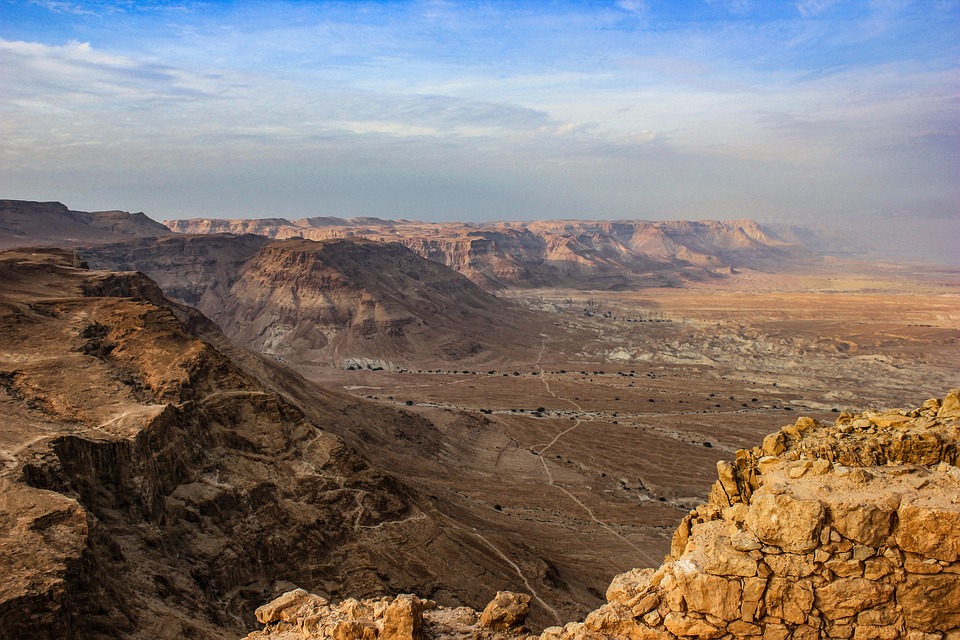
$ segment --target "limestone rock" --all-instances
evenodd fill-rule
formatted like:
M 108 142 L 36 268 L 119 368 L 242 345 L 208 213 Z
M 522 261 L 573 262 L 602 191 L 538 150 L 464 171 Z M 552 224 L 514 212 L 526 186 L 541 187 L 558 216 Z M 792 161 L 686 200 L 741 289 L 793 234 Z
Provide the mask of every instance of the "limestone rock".
M 607 602 L 618 602 L 625 605 L 632 602 L 638 595 L 645 592 L 650 585 L 650 578 L 654 573 L 654 569 L 634 569 L 630 571 L 619 575 L 614 578 L 607 590 L 606 595 Z
M 383 616 L 383 625 L 380 640 L 421 640 L 423 622 L 421 601 L 415 596 L 407 594 L 401 594 L 385 609 Z
M 925 632 L 956 630 L 960 629 L 960 574 L 942 574 L 940 575 L 910 575 L 896 588 L 897 603 L 902 607 L 908 625 Z
M 955 505 L 952 509 L 923 504 L 919 501 L 903 504 L 897 512 L 899 521 L 896 532 L 896 540 L 901 549 L 949 562 L 956 561 L 960 552 L 960 537 L 956 536 L 960 528 L 960 514 Z
M 941 403 L 936 416 L 941 419 L 952 418 L 960 418 L 960 390 L 955 390 L 950 391 L 946 396 Z
M 295 620 L 309 610 L 313 611 L 328 604 L 325 598 L 309 593 L 302 589 L 296 589 L 285 593 L 276 599 L 256 609 L 255 614 L 259 622 L 266 624 L 280 621 L 289 622 Z
M 519 594 L 507 591 L 502 591 L 497 593 L 495 597 L 485 608 L 480 617 L 480 626 L 496 630 L 505 630 L 522 628 L 529 611 L 530 596 L 526 594 Z
M 820 502 L 813 500 L 798 500 L 786 494 L 768 494 L 755 495 L 745 522 L 747 527 L 763 542 L 791 552 L 804 552 L 813 550 L 817 545 L 822 524 L 824 520 L 824 508 Z
M 877 546 L 885 541 L 890 532 L 894 511 L 885 509 L 876 505 L 860 503 L 837 503 L 831 502 L 828 521 L 830 525 L 844 537 L 868 546 Z

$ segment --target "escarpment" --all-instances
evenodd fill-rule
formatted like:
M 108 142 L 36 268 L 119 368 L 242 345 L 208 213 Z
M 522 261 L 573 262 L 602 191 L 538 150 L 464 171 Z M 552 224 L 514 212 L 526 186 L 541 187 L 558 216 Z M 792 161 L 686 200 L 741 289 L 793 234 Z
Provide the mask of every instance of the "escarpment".
M 347 601 L 339 605 L 301 593 L 291 593 L 257 611 L 266 628 L 249 638 L 344 638 L 446 640 L 466 638 L 563 640 L 794 639 L 881 639 L 940 640 L 960 635 L 960 467 L 960 391 L 952 390 L 943 400 L 931 399 L 913 411 L 869 411 L 858 415 L 842 414 L 832 426 L 805 417 L 767 437 L 761 447 L 738 451 L 735 461 L 718 463 L 718 478 L 707 502 L 690 513 L 676 530 L 670 555 L 659 569 L 637 569 L 614 578 L 606 594 L 608 603 L 580 621 L 546 629 L 533 637 L 518 622 L 498 628 L 477 611 L 448 609 L 410 595 L 376 601 Z M 385 615 L 404 598 L 407 621 L 404 634 L 398 634 Z M 515 601 L 498 595 L 496 601 Z
M 289 240 L 268 244 L 243 265 L 221 309 L 211 310 L 214 319 L 239 341 L 257 350 L 299 362 L 326 362 L 344 356 L 402 360 L 414 353 L 422 360 L 447 361 L 470 357 L 480 361 L 503 357 L 503 341 L 490 339 L 486 328 L 496 323 L 511 327 L 512 346 L 525 341 L 530 348 L 536 341 L 535 334 L 523 324 L 525 313 L 484 291 L 460 274 L 423 258 L 398 244 L 355 239 L 322 241 Z
M 157 285 L 139 273 L 113 273 L 74 268 L 72 252 L 24 250 L 0 254 L 0 464 L 0 632 L 0 638 L 236 638 L 253 626 L 255 606 L 297 585 L 333 598 L 352 593 L 367 597 L 407 590 L 442 590 L 448 602 L 466 601 L 494 575 L 511 570 L 445 530 L 447 524 L 407 487 L 373 467 L 332 432 L 397 419 L 390 410 L 326 394 L 310 418 L 268 385 L 271 368 L 231 344 L 200 314 L 165 300 Z M 462 590 L 449 576 L 465 579 Z
M 317 240 L 349 237 L 401 243 L 423 257 L 455 269 L 485 289 L 553 287 L 612 290 L 628 286 L 671 286 L 688 279 L 698 280 L 715 275 L 718 269 L 743 266 L 778 269 L 813 257 L 809 249 L 783 241 L 751 220 L 715 221 L 589 221 L 585 220 L 472 223 L 428 223 L 404 220 L 313 218 L 290 220 L 273 218 L 260 220 L 220 220 L 202 219 L 165 221 L 169 228 L 181 233 L 255 233 L 278 239 L 296 237 Z

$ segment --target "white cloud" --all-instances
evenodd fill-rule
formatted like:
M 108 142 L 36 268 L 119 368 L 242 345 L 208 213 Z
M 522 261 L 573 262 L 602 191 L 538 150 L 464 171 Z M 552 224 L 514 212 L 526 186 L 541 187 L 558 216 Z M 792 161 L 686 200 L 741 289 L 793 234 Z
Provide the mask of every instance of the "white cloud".
M 618 0 L 616 4 L 621 9 L 639 16 L 642 17 L 646 15 L 649 8 L 645 0 Z
M 809 17 L 818 16 L 837 4 L 838 0 L 802 0 L 795 5 L 800 14 L 805 17 Z

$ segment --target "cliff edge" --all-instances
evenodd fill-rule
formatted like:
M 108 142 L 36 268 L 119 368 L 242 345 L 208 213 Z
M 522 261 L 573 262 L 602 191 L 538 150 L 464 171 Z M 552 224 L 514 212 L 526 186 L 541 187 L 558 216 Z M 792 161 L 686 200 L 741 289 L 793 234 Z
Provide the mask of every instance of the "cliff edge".
M 858 415 L 841 414 L 833 425 L 803 417 L 766 438 L 761 446 L 737 452 L 735 461 L 718 463 L 718 477 L 707 502 L 690 513 L 676 530 L 670 555 L 659 569 L 637 569 L 614 578 L 607 592 L 608 603 L 578 622 L 543 630 L 539 640 L 673 640 L 682 638 L 733 639 L 863 639 L 954 640 L 960 637 L 960 459 L 960 390 L 951 390 L 943 400 L 931 399 L 914 411 L 868 411 Z M 347 600 L 337 605 L 302 591 L 288 593 L 256 611 L 265 628 L 248 639 L 353 638 L 392 640 L 436 640 L 534 638 L 522 628 L 527 596 L 501 592 L 482 614 L 465 608 L 448 609 L 410 595 L 372 601 Z

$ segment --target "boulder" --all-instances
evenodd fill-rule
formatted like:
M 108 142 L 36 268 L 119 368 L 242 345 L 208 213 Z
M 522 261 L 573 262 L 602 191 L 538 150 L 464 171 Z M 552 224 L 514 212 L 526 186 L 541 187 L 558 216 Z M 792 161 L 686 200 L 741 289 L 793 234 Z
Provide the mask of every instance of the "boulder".
M 268 624 L 276 622 L 289 622 L 299 618 L 303 610 L 308 608 L 315 609 L 329 604 L 326 599 L 318 595 L 310 594 L 306 591 L 299 588 L 285 593 L 274 600 L 256 609 L 255 613 L 257 620 L 263 624 Z
M 797 553 L 811 551 L 817 546 L 820 532 L 824 519 L 824 509 L 822 504 L 815 500 L 798 500 L 787 494 L 768 494 L 754 494 L 752 503 L 745 520 L 746 527 L 763 543 L 779 547 L 785 551 Z
M 497 630 L 522 629 L 529 611 L 530 595 L 506 591 L 499 591 L 491 602 L 487 604 L 480 617 L 480 626 L 490 629 Z
M 422 614 L 422 603 L 418 597 L 407 594 L 401 594 L 396 597 L 383 613 L 383 622 L 380 640 L 421 640 L 423 623 Z

